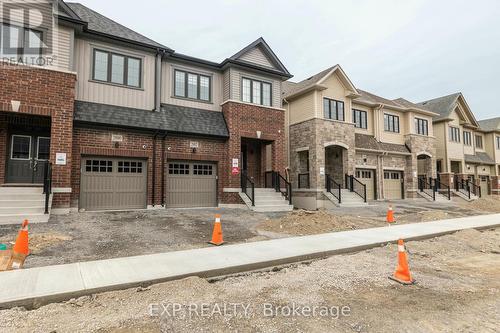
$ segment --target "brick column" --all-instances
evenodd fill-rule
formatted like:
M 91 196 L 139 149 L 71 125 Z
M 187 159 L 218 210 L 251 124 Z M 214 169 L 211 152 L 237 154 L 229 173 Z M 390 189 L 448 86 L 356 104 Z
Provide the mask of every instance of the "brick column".
M 7 133 L 7 124 L 5 120 L 1 118 L 0 119 L 0 184 L 3 184 L 5 181 L 5 170 L 7 151 L 7 147 L 9 143 L 6 141 L 8 140 Z
M 500 176 L 492 176 L 491 179 L 491 189 L 492 195 L 500 195 Z
M 454 187 L 454 174 L 452 173 L 440 173 L 440 177 L 441 183 L 446 184 L 444 185 L 449 185 L 452 190 Z

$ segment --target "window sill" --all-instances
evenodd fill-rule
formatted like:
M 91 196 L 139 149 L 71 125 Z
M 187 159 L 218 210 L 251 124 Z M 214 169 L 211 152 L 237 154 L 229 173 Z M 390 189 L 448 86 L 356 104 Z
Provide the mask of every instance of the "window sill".
M 144 88 L 140 87 L 136 87 L 119 84 L 103 81 L 96 80 L 90 79 L 89 82 L 106 85 L 127 89 L 130 89 L 140 91 L 144 91 Z
M 212 100 L 208 100 L 210 101 L 196 99 L 192 98 L 178 96 L 172 95 L 171 96 L 172 99 L 176 99 L 188 101 L 199 103 L 210 104 L 214 105 L 213 104 Z
M 253 105 L 261 107 L 266 107 L 270 108 L 273 106 L 271 105 L 266 105 L 257 103 L 249 102 L 241 100 L 241 102 L 246 104 Z
M 385 133 L 399 135 L 402 133 L 400 132 L 396 132 L 392 131 L 384 130 Z
M 337 123 L 349 125 L 354 125 L 354 123 L 340 120 L 330 119 L 326 118 L 322 117 L 324 118 L 320 118 L 326 121 Z

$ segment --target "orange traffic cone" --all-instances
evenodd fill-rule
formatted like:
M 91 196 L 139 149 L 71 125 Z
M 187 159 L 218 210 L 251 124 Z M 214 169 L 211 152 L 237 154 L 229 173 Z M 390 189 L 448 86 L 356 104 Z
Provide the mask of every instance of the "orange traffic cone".
M 21 230 L 20 230 L 14 246 L 12 250 L 14 251 L 12 252 L 19 253 L 25 255 L 29 255 L 29 247 L 28 226 L 28 220 L 24 220 Z
M 213 230 L 212 239 L 209 243 L 218 246 L 222 245 L 224 243 L 223 239 L 223 235 L 221 223 L 221 215 L 216 213 L 215 217 L 215 221 Z
M 393 210 L 392 205 L 389 205 L 388 211 L 387 214 L 387 223 L 394 223 L 396 222 L 394 218 L 394 214 Z
M 414 284 L 416 280 L 413 280 L 411 276 L 407 259 L 407 256 L 404 244 L 404 242 L 401 238 L 398 242 L 398 265 L 395 272 L 393 276 L 388 278 L 393 280 L 402 284 L 409 285 Z

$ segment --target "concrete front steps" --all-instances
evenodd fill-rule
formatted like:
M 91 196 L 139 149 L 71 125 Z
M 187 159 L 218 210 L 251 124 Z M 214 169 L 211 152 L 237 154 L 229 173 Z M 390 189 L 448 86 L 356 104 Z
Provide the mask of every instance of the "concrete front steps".
M 0 225 L 15 224 L 21 224 L 24 219 L 28 219 L 30 223 L 44 223 L 48 222 L 50 214 L 44 214 L 45 206 L 45 197 L 42 187 L 10 187 L 4 186 L 0 188 Z M 50 198 L 49 206 L 50 208 L 52 198 Z
M 337 198 L 336 198 L 330 193 L 326 191 L 324 193 L 327 198 L 334 204 L 338 207 L 364 207 L 368 205 L 359 195 L 346 189 L 342 189 L 341 192 L 341 202 L 339 205 L 338 200 Z
M 452 195 L 453 197 L 457 197 L 464 200 L 468 202 L 471 202 L 479 199 L 479 197 L 471 193 L 471 196 L 469 200 L 468 196 L 461 192 L 460 191 L 452 190 Z
M 245 203 L 251 211 L 260 212 L 286 212 L 293 211 L 293 205 L 289 205 L 289 202 L 284 197 L 281 193 L 277 192 L 273 189 L 261 188 L 255 188 L 255 206 L 252 206 L 251 200 L 249 199 L 247 195 L 242 192 L 239 193 L 240 196 Z

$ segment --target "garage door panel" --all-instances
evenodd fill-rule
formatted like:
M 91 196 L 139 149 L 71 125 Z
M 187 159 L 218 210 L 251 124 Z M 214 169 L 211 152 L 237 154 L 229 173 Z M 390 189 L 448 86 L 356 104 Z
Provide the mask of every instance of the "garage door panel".
M 384 171 L 384 193 L 385 199 L 392 200 L 403 199 L 402 187 L 403 175 L 401 171 Z
M 167 174 L 167 207 L 176 208 L 201 207 L 212 207 L 217 205 L 216 194 L 217 183 L 216 176 L 216 165 L 212 163 L 195 162 L 185 161 L 174 161 L 169 163 Z
M 356 172 L 356 179 L 358 179 L 362 184 L 366 185 L 367 200 L 375 200 L 375 173 L 373 170 L 361 169 L 357 169 Z
M 147 192 L 147 162 L 143 160 L 103 157 L 90 157 L 82 159 L 82 170 L 80 204 L 80 208 L 88 210 L 134 209 L 142 208 L 146 208 Z

